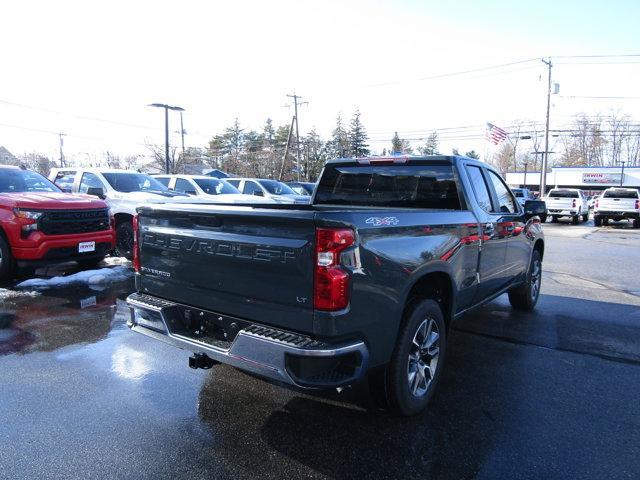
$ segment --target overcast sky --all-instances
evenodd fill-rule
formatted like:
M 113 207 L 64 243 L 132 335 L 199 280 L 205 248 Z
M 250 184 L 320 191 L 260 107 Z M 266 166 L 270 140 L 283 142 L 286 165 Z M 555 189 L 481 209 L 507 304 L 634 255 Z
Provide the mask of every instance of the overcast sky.
M 296 92 L 310 103 L 300 110 L 300 126 L 303 133 L 314 127 L 324 136 L 329 135 L 339 111 L 347 120 L 358 106 L 375 151 L 388 146 L 394 131 L 414 140 L 427 136 L 430 129 L 476 125 L 471 129 L 443 135 L 442 148 L 483 149 L 482 126 L 487 121 L 506 126 L 518 118 L 544 121 L 546 69 L 539 60 L 463 75 L 432 79 L 427 77 L 548 56 L 557 57 L 552 80 L 561 84 L 561 95 L 553 98 L 552 127 L 565 126 L 573 113 L 623 111 L 640 121 L 640 99 L 574 98 L 588 96 L 640 97 L 640 57 L 593 59 L 564 59 L 564 55 L 640 54 L 640 2 L 636 1 L 410 1 L 282 1 L 238 0 L 223 2 L 112 0 L 108 2 L 24 1 L 3 3 L 0 19 L 0 143 L 16 154 L 36 150 L 57 158 L 58 132 L 65 132 L 66 157 L 84 161 L 108 150 L 121 155 L 144 152 L 144 142 L 163 143 L 162 111 L 145 106 L 155 101 L 183 106 L 187 146 L 204 146 L 208 139 L 238 118 L 244 128 L 259 130 L 268 116 L 278 125 L 291 121 L 286 94 Z M 172 130 L 177 130 L 178 115 L 172 115 Z

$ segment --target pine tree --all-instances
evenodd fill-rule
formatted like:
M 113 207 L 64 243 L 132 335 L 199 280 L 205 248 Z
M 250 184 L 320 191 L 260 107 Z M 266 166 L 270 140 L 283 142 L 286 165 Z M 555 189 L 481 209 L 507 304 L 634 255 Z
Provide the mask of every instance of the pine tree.
M 392 139 L 392 144 L 391 153 L 394 154 L 398 154 L 402 152 L 402 141 L 399 136 L 397 131 L 396 131 Z
M 474 151 L 476 150 L 471 150 L 467 152 L 464 155 L 470 158 L 477 159 L 481 158 L 480 157 L 479 154 Z
M 338 114 L 336 121 L 336 126 L 332 133 L 332 138 L 329 143 L 329 150 L 331 158 L 343 158 L 349 155 L 349 141 L 348 134 L 345 128 L 344 128 L 341 114 Z
M 438 135 L 436 131 L 434 131 L 428 136 L 426 144 L 422 147 L 418 148 L 419 152 L 424 155 L 432 155 L 437 154 L 438 150 Z
M 370 154 L 369 145 L 366 143 L 368 139 L 364 126 L 360 119 L 361 113 L 356 109 L 350 123 L 349 139 L 350 153 L 351 156 L 357 158 L 366 156 Z

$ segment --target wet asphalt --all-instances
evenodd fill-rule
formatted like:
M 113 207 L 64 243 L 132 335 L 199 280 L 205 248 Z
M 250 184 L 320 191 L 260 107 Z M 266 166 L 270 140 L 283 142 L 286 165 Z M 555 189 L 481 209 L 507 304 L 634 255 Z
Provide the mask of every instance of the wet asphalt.
M 206 372 L 187 368 L 188 353 L 128 331 L 124 298 L 133 288 L 133 279 L 41 290 L 35 297 L 20 290 L 0 298 L 0 478 L 190 478 L 397 478 L 488 479 L 505 478 L 638 479 L 640 473 L 640 233 L 621 226 L 599 229 L 589 225 L 548 225 L 542 294 L 536 312 L 525 314 L 512 311 L 504 296 L 461 319 L 453 332 L 441 383 L 426 414 L 406 420 L 375 409 L 363 385 L 343 391 L 309 395 L 271 385 L 222 365 Z

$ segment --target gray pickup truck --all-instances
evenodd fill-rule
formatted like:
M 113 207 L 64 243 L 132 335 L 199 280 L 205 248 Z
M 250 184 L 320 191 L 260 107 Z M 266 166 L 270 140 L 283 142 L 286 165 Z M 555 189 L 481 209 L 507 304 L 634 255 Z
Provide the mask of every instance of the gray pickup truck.
M 139 208 L 135 223 L 134 262 L 137 292 L 128 297 L 131 329 L 195 353 L 188 362 L 192 368 L 208 368 L 220 362 L 277 382 L 304 388 L 337 388 L 366 379 L 377 398 L 402 415 L 416 414 L 425 408 L 441 375 L 451 324 L 464 313 L 506 292 L 513 307 L 531 311 L 539 298 L 544 241 L 538 216 L 546 210 L 543 201 L 527 201 L 522 208 L 497 172 L 482 162 L 459 156 L 343 158 L 326 163 L 310 205 L 211 206 L 207 205 L 151 205 Z

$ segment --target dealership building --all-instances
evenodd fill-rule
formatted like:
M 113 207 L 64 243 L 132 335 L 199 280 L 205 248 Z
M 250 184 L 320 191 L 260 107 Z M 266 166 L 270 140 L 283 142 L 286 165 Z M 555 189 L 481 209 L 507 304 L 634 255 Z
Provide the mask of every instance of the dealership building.
M 621 185 L 625 187 L 640 188 L 640 167 L 624 167 L 624 177 L 621 166 L 614 167 L 554 167 L 547 174 L 546 182 L 547 186 L 547 191 L 552 188 L 578 188 L 589 194 L 595 194 L 607 188 Z M 538 191 L 540 182 L 540 172 L 507 172 L 505 176 L 507 183 L 512 187 L 526 187 L 533 191 Z

